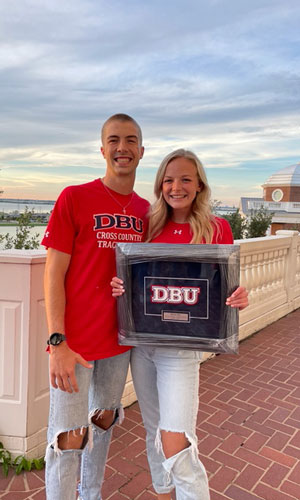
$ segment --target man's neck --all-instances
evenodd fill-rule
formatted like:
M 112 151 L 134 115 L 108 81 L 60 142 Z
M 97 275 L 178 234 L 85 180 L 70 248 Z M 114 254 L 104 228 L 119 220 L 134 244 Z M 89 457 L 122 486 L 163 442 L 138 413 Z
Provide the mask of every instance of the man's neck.
M 126 195 L 132 193 L 135 179 L 135 175 L 131 176 L 111 176 L 106 173 L 106 175 L 102 178 L 102 182 L 109 188 L 117 192 L 118 193 Z

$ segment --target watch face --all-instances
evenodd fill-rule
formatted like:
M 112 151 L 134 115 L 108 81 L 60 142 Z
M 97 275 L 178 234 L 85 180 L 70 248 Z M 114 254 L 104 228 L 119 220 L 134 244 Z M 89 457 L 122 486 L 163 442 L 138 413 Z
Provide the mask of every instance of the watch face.
M 272 193 L 272 197 L 273 201 L 277 202 L 281 201 L 283 197 L 283 193 L 281 189 L 275 189 Z
M 62 341 L 61 336 L 62 335 L 58 333 L 54 333 L 53 335 L 52 333 L 50 340 L 51 340 L 51 344 L 53 345 L 57 345 L 61 343 Z

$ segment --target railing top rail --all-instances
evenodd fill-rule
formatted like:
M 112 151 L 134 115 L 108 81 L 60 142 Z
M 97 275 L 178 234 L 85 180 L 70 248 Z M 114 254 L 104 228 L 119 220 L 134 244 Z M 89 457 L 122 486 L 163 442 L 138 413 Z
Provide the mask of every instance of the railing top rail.
M 298 236 L 300 239 L 300 234 L 298 231 L 286 230 L 281 230 L 276 232 L 276 235 L 272 235 L 263 237 L 240 239 L 234 240 L 235 245 L 236 244 L 243 244 L 243 243 L 247 244 L 253 242 L 264 242 L 277 241 L 281 239 L 285 239 Z
M 47 253 L 46 250 L 23 250 L 12 249 L 8 250 L 0 250 L 0 263 L 10 263 L 8 264 L 19 263 L 25 264 L 32 263 L 36 264 L 38 263 L 45 262 Z

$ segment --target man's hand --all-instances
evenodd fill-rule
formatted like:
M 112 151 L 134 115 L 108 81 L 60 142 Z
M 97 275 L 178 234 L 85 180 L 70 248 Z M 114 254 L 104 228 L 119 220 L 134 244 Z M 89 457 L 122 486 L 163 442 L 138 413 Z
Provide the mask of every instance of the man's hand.
M 70 349 L 65 341 L 57 346 L 50 346 L 50 380 L 53 387 L 70 393 L 79 391 L 75 374 L 75 364 L 80 364 L 86 368 L 92 368 L 93 366 L 85 360 L 82 356 Z

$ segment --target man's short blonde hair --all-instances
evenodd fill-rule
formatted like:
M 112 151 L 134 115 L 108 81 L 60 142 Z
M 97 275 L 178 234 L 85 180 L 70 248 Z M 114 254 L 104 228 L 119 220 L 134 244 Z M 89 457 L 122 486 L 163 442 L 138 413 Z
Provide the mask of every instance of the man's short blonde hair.
M 136 126 L 138 134 L 138 138 L 141 146 L 142 144 L 142 132 L 141 128 L 137 122 L 130 116 L 126 114 L 122 113 L 118 113 L 118 114 L 113 115 L 106 120 L 102 127 L 101 133 L 101 137 L 102 143 L 103 145 L 104 135 L 105 129 L 107 125 L 113 121 L 127 122 L 131 122 L 132 123 Z

